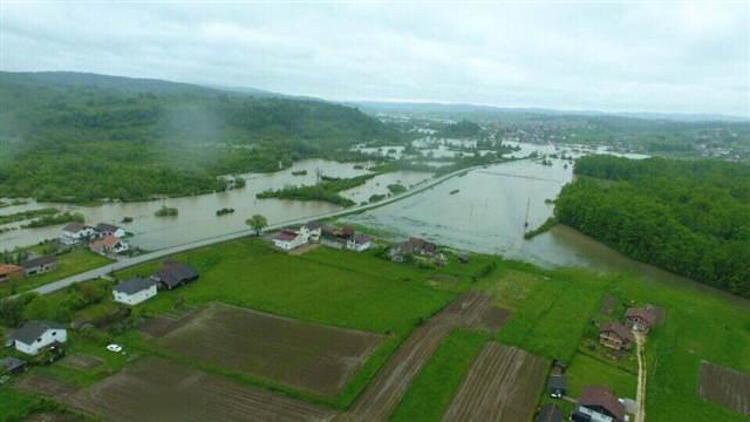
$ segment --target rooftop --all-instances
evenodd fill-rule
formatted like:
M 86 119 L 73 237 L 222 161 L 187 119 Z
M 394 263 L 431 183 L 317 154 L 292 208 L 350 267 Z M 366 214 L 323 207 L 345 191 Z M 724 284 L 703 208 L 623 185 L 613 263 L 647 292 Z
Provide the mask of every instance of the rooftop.
M 578 401 L 579 405 L 587 407 L 592 406 L 599 406 L 607 410 L 619 420 L 624 420 L 625 412 L 624 406 L 619 401 L 617 397 L 608 388 L 597 386 L 590 386 L 585 388 Z
M 29 321 L 20 328 L 16 330 L 12 333 L 12 338 L 26 344 L 31 344 L 38 338 L 47 331 L 51 329 L 65 329 L 64 325 L 58 323 L 47 321 Z
M 39 257 L 25 261 L 20 265 L 26 269 L 32 268 L 43 265 L 46 265 L 57 262 L 57 256 L 46 256 L 44 257 Z
M 12 274 L 21 271 L 23 271 L 23 268 L 17 265 L 11 264 L 0 264 L 0 276 L 4 276 Z
M 133 294 L 148 289 L 157 283 L 153 280 L 137 277 L 128 280 L 119 284 L 115 286 L 113 290 L 119 292 L 127 294 Z

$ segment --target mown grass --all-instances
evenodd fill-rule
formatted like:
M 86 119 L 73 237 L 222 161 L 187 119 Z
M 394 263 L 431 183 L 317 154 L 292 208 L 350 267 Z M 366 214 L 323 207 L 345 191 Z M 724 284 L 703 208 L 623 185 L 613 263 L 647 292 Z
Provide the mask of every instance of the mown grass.
M 28 277 L 15 282 L 11 282 L 0 285 L 0 297 L 4 297 L 16 293 L 22 293 L 51 282 L 96 268 L 106 265 L 113 261 L 83 248 L 77 248 L 68 253 L 58 256 L 58 266 L 55 270 L 48 273 Z
M 413 382 L 391 418 L 392 421 L 439 421 L 453 398 L 474 360 L 481 350 L 482 346 L 489 340 L 488 334 L 476 331 L 460 330 L 455 330 L 448 335 Z
M 616 393 L 620 397 L 628 397 L 635 400 L 637 384 L 637 374 L 625 371 L 602 361 L 578 352 L 570 363 L 567 371 L 568 385 L 568 395 L 572 397 L 578 397 L 586 386 L 595 385 L 601 385 L 606 386 Z

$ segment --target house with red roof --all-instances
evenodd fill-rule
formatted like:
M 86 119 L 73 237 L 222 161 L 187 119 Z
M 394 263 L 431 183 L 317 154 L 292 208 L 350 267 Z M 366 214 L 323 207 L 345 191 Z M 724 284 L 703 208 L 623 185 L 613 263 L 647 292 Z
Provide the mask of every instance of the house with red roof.
M 581 395 L 577 401 L 575 410 L 570 419 L 575 422 L 622 422 L 626 421 L 626 412 L 624 406 L 613 392 L 606 388 L 597 386 L 590 386 L 585 388 Z
M 603 325 L 600 329 L 599 335 L 600 343 L 606 347 L 615 350 L 630 350 L 634 342 L 634 337 L 632 332 L 622 324 L 618 322 L 611 322 Z

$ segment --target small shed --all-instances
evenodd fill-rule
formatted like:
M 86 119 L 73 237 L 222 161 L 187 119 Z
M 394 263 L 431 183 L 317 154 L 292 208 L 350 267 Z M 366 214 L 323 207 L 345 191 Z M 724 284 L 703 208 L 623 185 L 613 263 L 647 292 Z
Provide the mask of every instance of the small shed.
M 566 375 L 562 374 L 553 374 L 549 377 L 547 386 L 550 397 L 555 398 L 560 398 L 566 395 L 567 391 L 567 379 Z
M 0 374 L 18 374 L 24 372 L 26 369 L 26 362 L 20 359 L 13 357 L 7 357 L 0 360 Z

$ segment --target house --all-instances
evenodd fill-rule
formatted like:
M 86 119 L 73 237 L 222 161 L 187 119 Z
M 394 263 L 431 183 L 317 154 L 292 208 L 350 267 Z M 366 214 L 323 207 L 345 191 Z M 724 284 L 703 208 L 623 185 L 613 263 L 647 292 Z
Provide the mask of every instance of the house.
M 560 398 L 566 395 L 567 391 L 567 377 L 563 374 L 554 373 L 549 376 L 547 387 L 550 397 L 555 398 Z
M 126 234 L 125 230 L 117 226 L 105 223 L 99 223 L 94 229 L 96 233 L 97 237 L 102 238 L 108 236 L 113 236 L 117 238 L 123 238 Z
M 95 235 L 94 228 L 77 222 L 73 223 L 70 223 L 63 227 L 60 239 L 62 243 L 69 246 L 77 244 L 84 240 L 87 240 Z
M 18 374 L 24 372 L 26 369 L 26 362 L 20 359 L 13 357 L 7 357 L 0 360 L 0 375 L 5 374 Z
M 109 235 L 99 239 L 92 241 L 89 246 L 92 251 L 101 255 L 113 254 L 117 254 L 125 252 L 129 249 L 129 245 L 125 241 L 118 238 L 113 235 Z
M 273 238 L 273 242 L 275 246 L 283 250 L 288 251 L 292 250 L 307 243 L 308 239 L 307 232 L 299 233 L 295 231 L 291 230 L 283 230 L 277 234 Z
M 55 270 L 57 267 L 57 257 L 53 256 L 47 256 L 45 257 L 40 257 L 28 260 L 22 263 L 21 266 L 23 267 L 24 273 L 27 276 L 46 273 Z
M 395 262 L 404 262 L 407 256 L 413 256 L 434 257 L 438 255 L 438 249 L 437 245 L 421 238 L 411 237 L 408 240 L 396 245 L 390 249 L 389 254 L 390 258 Z
M 365 235 L 359 234 L 355 234 L 346 241 L 346 248 L 353 251 L 362 252 L 372 247 L 372 243 L 371 238 Z
M 67 332 L 63 325 L 52 322 L 42 321 L 29 321 L 20 328 L 16 330 L 12 333 L 12 338 L 16 349 L 21 352 L 31 355 L 36 355 L 43 349 L 48 346 L 58 343 L 64 343 L 67 339 Z
M 9 264 L 0 264 L 0 283 L 5 282 L 11 280 L 18 280 L 24 278 L 24 271 L 23 267 L 17 265 Z
M 162 264 L 161 269 L 150 278 L 159 283 L 161 287 L 170 290 L 186 284 L 199 278 L 199 273 L 191 267 L 185 264 L 176 261 L 168 260 Z
M 562 411 L 559 407 L 552 403 L 547 403 L 539 412 L 535 418 L 535 422 L 564 422 L 564 416 Z
M 156 295 L 157 291 L 158 282 L 152 279 L 147 279 L 136 277 L 121 283 L 114 287 L 112 291 L 114 301 L 130 305 L 136 305 Z
M 571 420 L 575 422 L 625 422 L 625 409 L 623 405 L 611 391 L 603 387 L 593 386 L 588 386 L 583 392 L 578 400 L 573 414 Z
M 312 221 L 307 223 L 303 226 L 309 234 L 309 240 L 316 242 L 320 240 L 322 233 L 322 224 L 316 221 Z
M 658 321 L 658 312 L 655 307 L 648 305 L 647 306 L 638 308 L 628 308 L 625 315 L 625 319 L 628 325 L 634 330 L 647 333 Z
M 630 330 L 619 322 L 611 322 L 601 326 L 599 336 L 601 344 L 613 350 L 628 350 L 631 348 L 634 341 L 634 336 Z

